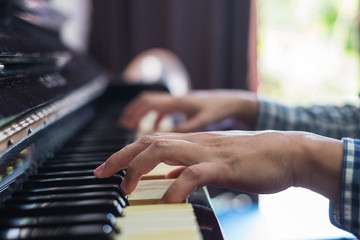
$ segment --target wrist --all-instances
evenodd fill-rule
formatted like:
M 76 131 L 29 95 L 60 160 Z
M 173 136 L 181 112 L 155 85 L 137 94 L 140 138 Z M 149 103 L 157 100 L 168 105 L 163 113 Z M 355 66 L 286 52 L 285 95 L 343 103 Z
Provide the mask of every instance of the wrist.
M 298 139 L 296 140 L 300 150 L 299 158 L 294 158 L 294 186 L 297 186 L 307 188 L 325 196 L 330 200 L 337 203 L 340 201 L 341 178 L 343 154 L 343 145 L 341 141 L 309 133 L 300 133 Z

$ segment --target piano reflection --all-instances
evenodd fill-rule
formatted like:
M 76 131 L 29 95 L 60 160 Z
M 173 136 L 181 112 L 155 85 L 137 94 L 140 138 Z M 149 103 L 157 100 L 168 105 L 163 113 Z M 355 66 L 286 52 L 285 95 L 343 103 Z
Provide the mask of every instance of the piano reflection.
M 154 204 L 169 182 L 157 176 L 142 180 L 141 187 L 132 194 L 126 196 L 119 186 L 126 173 L 125 169 L 106 179 L 96 179 L 92 171 L 113 153 L 128 144 L 134 139 L 135 133 L 117 127 L 116 120 L 121 113 L 122 106 L 139 92 L 143 90 L 165 90 L 161 85 L 111 85 L 107 76 L 101 67 L 89 57 L 76 54 L 67 49 L 59 39 L 59 30 L 63 21 L 62 16 L 49 8 L 46 1 L 18 1 L 0 0 L 0 7 L 0 194 L 0 239 L 171 239 L 223 239 L 222 233 L 210 203 L 206 188 L 199 188 L 188 199 L 188 203 L 163 205 Z

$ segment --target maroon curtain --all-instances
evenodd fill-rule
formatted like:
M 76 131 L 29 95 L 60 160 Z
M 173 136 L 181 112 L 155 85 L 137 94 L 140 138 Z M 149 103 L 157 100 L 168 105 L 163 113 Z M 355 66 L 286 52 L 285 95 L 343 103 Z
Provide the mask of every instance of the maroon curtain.
M 250 10 L 251 0 L 158 0 L 154 1 L 144 0 L 109 0 L 103 1 L 93 0 L 93 12 L 89 51 L 94 56 L 112 72 L 119 75 L 133 57 L 145 50 L 156 47 L 166 48 L 177 54 L 183 62 L 189 72 L 194 89 L 217 88 L 228 88 L 247 89 L 256 82 L 255 77 L 249 77 L 253 84 L 249 84 L 248 78 L 251 66 L 257 62 L 250 63 L 249 40 Z

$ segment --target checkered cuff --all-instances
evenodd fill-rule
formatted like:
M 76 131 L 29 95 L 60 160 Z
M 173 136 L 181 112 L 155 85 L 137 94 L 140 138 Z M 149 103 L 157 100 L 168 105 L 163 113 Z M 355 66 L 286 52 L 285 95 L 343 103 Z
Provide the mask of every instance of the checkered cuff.
M 330 219 L 332 223 L 336 226 L 353 233 L 358 237 L 360 232 L 359 226 L 360 226 L 359 220 L 360 212 L 360 140 L 347 138 L 343 138 L 344 151 L 343 162 L 342 178 L 341 201 L 339 205 L 333 204 L 335 203 L 330 203 Z

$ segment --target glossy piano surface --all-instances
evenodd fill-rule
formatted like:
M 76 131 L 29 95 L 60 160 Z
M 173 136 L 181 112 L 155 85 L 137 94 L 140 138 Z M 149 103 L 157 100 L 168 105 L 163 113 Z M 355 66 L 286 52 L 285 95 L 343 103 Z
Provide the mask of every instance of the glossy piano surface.
M 128 205 L 127 197 L 119 186 L 126 171 L 122 170 L 109 179 L 96 179 L 93 174 L 93 170 L 113 153 L 134 140 L 134 133 L 117 127 L 116 121 L 125 103 L 143 90 L 167 90 L 161 85 L 110 86 L 108 79 L 102 68 L 87 56 L 80 56 L 69 51 L 58 38 L 58 31 L 64 19 L 48 8 L 45 1 L 38 1 L 32 5 L 33 1 L 21 0 L 0 0 L 0 184 L 0 239 L 117 239 L 120 231 L 116 224 L 116 217 L 123 217 L 123 211 Z M 222 239 L 223 235 L 210 203 L 206 188 L 199 188 L 188 199 L 192 205 L 203 239 Z
M 72 53 L 60 42 L 58 31 L 62 22 L 58 22 L 59 26 L 51 28 L 41 23 L 56 22 L 56 18 L 49 14 L 45 15 L 40 11 L 35 3 L 45 1 L 15 1 L 1 0 L 2 9 L 7 9 L 8 11 L 2 13 L 0 17 L 0 126 L 7 123 L 15 117 L 21 114 L 25 114 L 39 107 L 47 104 L 62 97 L 100 75 L 104 74 L 99 66 L 90 58 Z M 32 3 L 34 9 L 27 12 L 25 6 L 28 2 Z
M 112 93 L 124 91 L 124 86 L 112 88 L 92 104 L 83 108 L 96 114 L 90 116 L 87 123 L 75 134 L 53 152 L 45 148 L 40 152 L 35 146 L 41 144 L 49 139 L 48 134 L 38 133 L 39 137 L 35 136 L 29 148 L 24 145 L 20 144 L 21 148 L 26 147 L 28 154 L 23 151 L 23 156 L 15 154 L 15 161 L 21 158 L 23 163 L 32 159 L 40 159 L 36 164 L 36 169 L 27 173 L 22 176 L 23 182 L 13 187 L 14 191 L 10 194 L 3 194 L 2 200 L 5 200 L 0 208 L 0 215 L 5 217 L 0 223 L 0 227 L 3 237 L 10 234 L 10 229 L 25 229 L 37 238 L 50 239 L 59 236 L 69 238 L 72 234 L 78 238 L 98 239 L 100 230 L 93 234 L 97 238 L 90 238 L 86 233 L 85 229 L 91 225 L 97 230 L 96 225 L 102 224 L 110 227 L 109 234 L 103 233 L 105 238 L 111 239 L 117 230 L 116 226 L 109 225 L 109 219 L 105 216 L 120 217 L 127 204 L 127 197 L 118 186 L 126 171 L 122 171 L 108 179 L 95 179 L 92 170 L 101 163 L 114 152 L 131 142 L 135 138 L 134 133 L 117 127 L 116 122 L 122 108 L 123 100 L 116 100 Z M 222 233 L 216 217 L 210 204 L 206 188 L 200 188 L 189 197 L 189 202 L 192 203 L 197 220 L 204 239 L 222 239 Z M 62 132 L 73 132 L 71 125 L 63 124 L 61 120 L 53 124 L 52 138 L 62 138 L 61 134 L 56 129 Z M 80 111 L 80 116 L 76 114 L 63 118 L 67 123 L 72 122 L 72 118 L 87 117 Z M 55 232 L 67 226 L 70 230 L 56 236 Z M 42 159 L 38 158 L 44 154 L 49 156 Z

